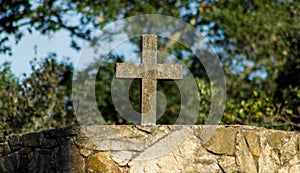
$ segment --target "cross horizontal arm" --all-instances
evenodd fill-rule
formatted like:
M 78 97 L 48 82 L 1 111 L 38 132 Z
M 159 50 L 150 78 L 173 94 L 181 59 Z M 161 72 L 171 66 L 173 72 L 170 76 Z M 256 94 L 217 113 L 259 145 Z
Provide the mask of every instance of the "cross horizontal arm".
M 141 73 L 145 72 L 144 71 L 144 65 L 142 64 L 126 63 L 118 63 L 117 61 L 116 66 L 116 77 L 119 78 L 141 78 Z
M 172 64 L 157 64 L 156 67 L 157 72 L 156 73 L 156 78 L 159 79 L 181 79 L 183 78 L 182 73 L 182 65 Z
M 170 64 L 157 64 L 153 67 L 148 67 L 147 69 L 144 64 L 124 63 L 116 63 L 116 77 L 119 78 L 149 78 L 149 72 L 148 75 L 145 75 L 148 70 L 149 71 L 155 71 L 155 72 L 151 78 L 162 79 L 182 79 L 182 65 Z

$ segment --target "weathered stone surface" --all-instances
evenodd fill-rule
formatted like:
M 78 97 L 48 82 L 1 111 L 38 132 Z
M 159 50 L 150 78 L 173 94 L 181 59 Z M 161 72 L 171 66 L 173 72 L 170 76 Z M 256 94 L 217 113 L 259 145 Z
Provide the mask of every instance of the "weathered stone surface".
M 87 157 L 86 169 L 88 173 L 121 173 L 121 171 L 116 163 L 111 160 L 109 154 L 103 152 L 99 152 L 92 156 L 88 158 Z
M 22 141 L 22 144 L 26 147 L 34 147 L 41 146 L 43 138 L 43 134 L 41 133 L 33 133 L 29 134 L 26 134 L 20 137 L 20 141 Z
M 11 150 L 14 151 L 21 149 L 23 146 L 23 144 L 20 138 L 20 136 L 16 136 L 18 135 L 14 136 L 11 136 L 8 141 L 8 143 L 10 147 Z
M 81 173 L 85 172 L 85 158 L 83 158 L 80 154 L 78 150 L 79 150 L 73 142 L 71 145 L 71 154 L 72 152 L 71 157 L 71 168 L 70 172 L 73 173 Z
M 229 173 L 240 172 L 236 163 L 235 157 L 231 156 L 229 156 L 223 155 L 218 161 L 219 164 L 223 171 L 226 171 L 224 172 Z
M 270 130 L 267 135 L 266 138 L 266 142 L 275 150 L 279 150 L 282 146 L 284 142 L 290 138 L 288 135 L 290 134 L 283 132 L 285 131 Z
M 279 156 L 271 146 L 269 143 L 270 141 L 266 138 L 268 135 L 268 131 L 263 131 L 260 136 L 261 136 L 260 140 L 261 150 L 262 152 L 258 160 L 258 165 L 259 171 L 257 172 L 277 172 L 277 170 L 279 170 L 280 161 Z M 266 141 L 268 140 L 269 142 Z M 273 142 L 272 144 L 274 144 Z
M 46 130 L 42 132 L 45 138 L 53 138 L 62 137 L 73 136 L 77 135 L 79 130 L 80 130 L 80 127 L 78 126 L 71 126 L 73 127 L 58 128 L 60 129 L 50 130 Z
M 96 147 L 96 150 L 111 151 L 122 151 L 126 150 L 137 151 L 141 151 L 144 149 L 145 141 L 139 140 L 132 140 L 124 138 L 110 139 L 101 139 L 91 138 L 92 141 L 93 139 L 93 143 Z
M 300 160 L 300 135 L 298 134 L 297 133 L 298 139 L 298 156 Z
M 199 138 L 200 138 L 200 137 L 202 130 L 201 126 L 195 126 L 193 127 L 194 135 Z
M 283 165 L 290 161 L 294 158 L 297 158 L 297 162 L 298 161 L 297 152 L 298 152 L 297 141 L 297 135 L 295 134 L 289 134 L 288 137 L 285 138 L 281 148 L 280 149 L 280 160 L 282 165 Z
M 240 130 L 237 134 L 236 151 L 235 156 L 236 154 L 237 159 L 236 161 L 240 168 L 240 171 L 243 172 L 256 173 L 257 171 L 257 170 L 256 166 L 255 161 L 248 147 L 245 139 L 241 131 Z
M 93 150 L 84 148 L 81 148 L 80 150 L 80 154 L 85 157 L 86 157 L 90 156 L 93 152 Z
M 191 172 L 205 172 L 209 173 L 210 172 L 217 173 L 221 172 L 221 169 L 218 163 L 219 156 L 210 154 L 209 153 L 208 151 L 201 147 L 199 147 L 196 151 L 194 161 L 194 165 L 196 165 L 191 167 L 188 165 L 186 165 L 187 170 L 188 170 Z
M 42 149 L 43 148 L 49 148 L 54 147 L 59 145 L 58 139 L 52 138 L 51 139 L 43 138 L 41 142 Z
M 170 126 L 166 125 L 159 126 L 161 125 L 155 126 L 145 126 L 137 125 L 133 127 L 139 131 L 139 132 L 143 132 L 145 134 L 144 139 L 149 140 L 151 138 L 152 140 L 159 139 L 166 135 L 172 131 L 174 131 L 182 129 L 182 126 L 178 126 L 174 125 Z
M 180 145 L 186 138 L 186 137 L 190 136 L 191 132 L 191 129 L 185 129 L 187 128 L 176 131 L 175 131 L 169 134 L 157 142 L 155 143 L 145 150 L 136 158 L 133 160 L 146 160 L 154 158 L 165 153 L 167 153 L 171 151 Z
M 295 132 L 287 132 L 260 128 L 248 126 L 214 126 L 200 126 L 170 125 L 148 126 L 118 126 L 96 125 L 94 126 L 84 126 L 77 130 L 77 134 L 75 134 L 73 128 L 68 128 L 53 130 L 49 130 L 38 133 L 6 137 L 4 141 L 0 143 L 0 173 L 29 172 L 134 172 L 172 172 L 176 173 L 213 172 L 217 173 L 226 172 L 257 172 L 261 173 L 268 172 L 297 173 L 300 169 L 300 159 L 299 150 L 300 144 L 299 133 Z M 217 129 L 210 139 L 203 145 L 202 134 L 204 129 L 208 130 Z
M 146 126 L 136 125 L 135 128 L 139 130 L 148 134 L 150 134 L 157 131 L 157 129 L 161 128 L 162 127 L 166 127 L 167 129 L 167 126 Z
M 88 126 L 82 126 L 79 131 L 77 137 L 79 139 L 97 138 L 103 138 L 108 139 L 115 138 L 119 137 L 117 133 L 115 132 L 120 128 L 115 128 L 115 126 L 97 125 L 92 125 Z
M 120 166 L 124 166 L 128 164 L 128 163 L 132 158 L 134 152 L 126 151 L 119 151 L 121 152 L 113 153 L 112 152 L 112 156 L 111 158 Z
M 92 141 L 90 140 L 88 139 L 90 138 L 77 137 L 77 140 L 75 141 L 76 145 L 78 145 L 81 149 L 85 149 L 94 150 L 96 147 Z
M 183 141 L 181 145 L 175 148 L 174 148 L 170 151 L 163 154 L 160 154 L 159 157 L 155 157 L 155 158 L 150 157 L 144 158 L 146 160 L 141 160 L 141 157 L 134 159 L 130 162 L 129 161 L 128 165 L 130 169 L 130 172 L 135 173 L 143 172 L 148 172 L 152 173 L 157 172 L 169 172 L 171 171 L 175 173 L 186 172 L 187 172 L 187 169 L 194 170 L 198 169 L 196 168 L 197 164 L 195 162 L 195 152 L 197 151 L 197 147 L 201 147 L 198 139 L 194 136 L 190 136 L 184 141 Z
M 296 165 L 294 165 L 289 168 L 289 172 L 287 173 L 295 173 L 300 172 L 300 164 L 299 163 Z
M 260 141 L 259 132 L 255 130 L 246 130 L 244 133 L 246 140 L 247 143 L 249 147 L 249 149 L 253 156 L 259 156 L 261 154 Z
M 0 161 L 0 172 L 7 172 L 11 173 L 18 172 L 23 173 L 27 172 L 28 166 L 28 159 L 25 154 L 26 153 L 26 149 L 22 149 L 17 152 L 15 152 L 1 158 Z
M 7 142 L 3 142 L 5 143 L 0 143 L 0 157 L 3 156 L 4 156 L 10 153 L 11 151 L 9 146 Z
M 164 154 L 159 157 L 145 160 L 140 160 L 136 159 L 129 163 L 130 168 L 130 172 L 172 172 L 176 173 L 189 172 L 213 172 L 217 173 L 221 172 L 221 168 L 219 167 L 217 159 L 220 157 L 210 153 L 202 147 L 198 138 L 194 136 L 189 133 L 187 139 L 182 142 L 183 143 L 169 152 Z
M 31 161 L 29 163 L 28 172 L 36 173 L 43 172 L 55 173 L 56 172 L 53 163 L 50 161 L 53 161 L 54 158 L 52 156 L 52 151 L 48 149 L 36 149 L 33 153 L 33 157 Z
M 70 140 L 68 139 L 64 139 L 60 141 L 60 145 L 54 149 L 54 150 L 51 154 L 51 163 L 52 167 L 54 167 L 57 172 L 68 172 L 70 169 L 71 163 Z
M 235 140 L 237 131 L 236 128 L 232 128 L 231 127 L 227 128 L 217 129 L 213 135 L 210 139 L 204 146 L 205 148 L 214 153 L 218 154 L 222 154 L 233 155 L 235 151 Z
M 125 138 L 134 139 L 143 139 L 147 138 L 147 136 L 143 131 L 136 129 L 138 128 L 133 128 L 130 126 L 126 126 L 122 125 L 117 129 L 115 130 L 119 135 L 125 137 Z
M 288 173 L 289 171 L 288 172 L 289 168 L 290 167 L 283 167 L 279 169 L 278 172 L 279 173 Z

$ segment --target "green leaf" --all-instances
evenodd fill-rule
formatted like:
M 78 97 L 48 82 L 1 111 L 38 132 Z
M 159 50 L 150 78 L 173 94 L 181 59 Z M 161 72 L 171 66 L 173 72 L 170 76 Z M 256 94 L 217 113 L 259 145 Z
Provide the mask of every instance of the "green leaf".
M 286 112 L 291 115 L 293 114 L 293 110 L 289 109 L 287 109 Z

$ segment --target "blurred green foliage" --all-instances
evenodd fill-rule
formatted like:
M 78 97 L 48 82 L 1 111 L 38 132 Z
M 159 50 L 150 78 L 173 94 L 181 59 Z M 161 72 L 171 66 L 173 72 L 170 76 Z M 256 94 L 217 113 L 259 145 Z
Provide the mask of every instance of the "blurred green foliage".
M 299 130 L 300 124 L 300 100 L 298 96 L 300 91 L 300 40 L 300 12 L 299 4 L 294 1 L 282 1 L 266 3 L 261 1 L 244 1 L 220 2 L 212 3 L 202 2 L 199 4 L 204 21 L 211 22 L 210 37 L 216 36 L 212 43 L 216 47 L 222 47 L 219 56 L 224 63 L 224 68 L 227 75 L 228 99 L 226 112 L 224 118 L 224 123 L 232 123 L 251 124 L 283 129 L 295 129 Z
M 300 5 L 295 1 L 274 1 L 269 3 L 253 0 L 229 1 L 185 1 L 177 0 L 161 1 L 157 0 L 149 1 L 123 1 L 119 0 L 111 1 L 85 1 L 71 0 L 67 1 L 57 0 L 43 1 L 0 1 L 0 52 L 4 54 L 11 54 L 11 48 L 8 43 L 10 36 L 14 36 L 17 43 L 21 41 L 22 37 L 26 32 L 30 33 L 34 30 L 50 35 L 60 30 L 65 30 L 69 32 L 72 39 L 70 46 L 76 49 L 80 49 L 76 43 L 75 39 L 93 40 L 91 34 L 94 28 L 101 29 L 112 21 L 133 15 L 155 13 L 173 16 L 181 19 L 189 23 L 202 32 L 214 47 L 223 65 L 227 81 L 227 104 L 221 124 L 242 124 L 262 126 L 270 128 L 293 130 L 300 130 L 300 55 Z M 9 63 L 4 63 L 0 68 L 0 136 L 15 133 L 19 133 L 48 128 L 60 127 L 77 123 L 74 113 L 72 101 L 72 75 L 73 65 L 67 61 L 57 62 L 55 53 L 51 53 L 41 61 L 31 61 L 32 73 L 19 79 L 12 74 Z M 120 124 L 129 123 L 120 117 L 114 108 L 110 94 L 111 90 L 111 83 L 114 73 L 114 63 L 118 61 L 124 61 L 124 57 L 116 55 L 110 55 L 106 65 L 99 69 L 95 64 L 91 64 L 85 69 L 81 71 L 79 77 L 84 78 L 97 71 L 96 90 L 96 98 L 98 107 L 108 124 Z M 178 43 L 168 47 L 169 40 L 162 39 L 159 43 L 159 49 L 166 51 L 184 62 L 195 77 L 199 91 L 199 99 L 200 109 L 197 124 L 204 124 L 206 120 L 210 106 L 211 93 L 209 80 L 201 63 L 193 55 L 182 53 L 189 50 Z M 158 90 L 164 92 L 168 101 L 166 112 L 157 122 L 170 124 L 174 123 L 180 110 L 180 94 L 176 85 L 173 81 L 158 82 Z M 139 81 L 135 80 L 132 84 L 130 90 L 130 102 L 136 110 L 140 109 Z M 133 44 L 139 45 L 140 43 L 133 40 Z
M 47 128 L 60 127 L 73 124 L 76 122 L 73 113 L 73 109 L 71 97 L 71 87 L 72 73 L 73 65 L 66 62 L 56 62 L 56 54 L 50 54 L 43 61 L 39 62 L 35 60 L 31 62 L 31 66 L 33 73 L 28 76 L 24 76 L 22 80 L 18 79 L 11 73 L 10 66 L 8 63 L 3 64 L 0 75 L 1 75 L 0 92 L 0 136 L 12 133 L 18 133 L 38 130 Z

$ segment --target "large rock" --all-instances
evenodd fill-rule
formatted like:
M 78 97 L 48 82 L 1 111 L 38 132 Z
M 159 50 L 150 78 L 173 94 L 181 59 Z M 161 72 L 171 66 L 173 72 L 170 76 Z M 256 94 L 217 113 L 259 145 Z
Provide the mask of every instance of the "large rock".
M 234 155 L 235 149 L 235 141 L 237 130 L 235 127 L 227 127 L 223 128 L 219 128 L 215 131 L 213 135 L 207 143 L 205 143 L 204 147 L 208 150 L 212 152 L 217 154 L 221 154 Z
M 247 143 L 249 147 L 249 149 L 253 156 L 260 156 L 261 152 L 260 142 L 259 131 L 255 130 L 246 130 L 242 133 L 244 133 L 246 140 Z
M 256 164 L 254 158 L 249 149 L 244 136 L 241 131 L 238 131 L 236 139 L 237 139 L 236 150 L 237 166 L 238 164 L 241 172 L 257 173 L 257 169 Z
M 71 168 L 70 172 L 75 173 L 80 173 L 85 172 L 85 158 L 81 156 L 79 150 L 74 143 L 71 143 L 71 154 L 72 152 L 71 157 Z
M 121 171 L 116 163 L 112 161 L 109 154 L 103 152 L 99 152 L 94 155 L 87 158 L 86 169 L 88 173 L 121 173 Z

